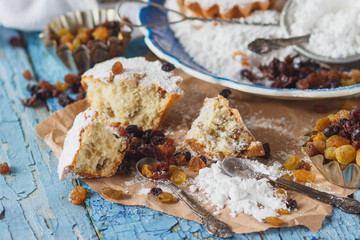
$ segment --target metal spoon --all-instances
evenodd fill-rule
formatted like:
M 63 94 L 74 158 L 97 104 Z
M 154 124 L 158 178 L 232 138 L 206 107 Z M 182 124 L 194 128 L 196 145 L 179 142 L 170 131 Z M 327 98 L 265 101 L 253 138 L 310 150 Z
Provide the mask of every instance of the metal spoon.
M 193 211 L 198 218 L 206 227 L 209 233 L 217 237 L 228 238 L 232 237 L 232 232 L 227 224 L 223 222 L 216 219 L 213 215 L 203 208 L 194 200 L 187 195 L 184 191 L 167 179 L 163 179 L 155 180 L 143 176 L 141 172 L 143 165 L 147 164 L 152 166 L 154 169 L 158 161 L 152 158 L 147 157 L 140 160 L 136 165 L 136 169 L 139 174 L 146 179 L 151 181 L 157 184 L 161 184 L 166 186 L 181 200 Z
M 333 205 L 339 208 L 343 211 L 348 213 L 359 214 L 360 212 L 360 202 L 354 199 L 345 197 L 340 197 L 324 192 L 319 191 L 309 187 L 293 182 L 283 179 L 274 177 L 258 172 L 248 163 L 246 159 L 236 158 L 227 158 L 222 161 L 222 166 L 225 172 L 231 176 L 238 176 L 246 178 L 251 178 L 260 179 L 265 178 L 271 181 L 282 185 L 290 188 L 298 192 L 303 193 L 309 196 L 325 203 Z
M 304 36 L 295 37 L 289 38 L 269 39 L 258 38 L 249 44 L 248 45 L 248 49 L 251 51 L 260 55 L 268 53 L 274 50 L 287 47 L 293 45 L 297 45 L 301 44 L 306 43 L 309 41 L 310 35 L 306 35 Z

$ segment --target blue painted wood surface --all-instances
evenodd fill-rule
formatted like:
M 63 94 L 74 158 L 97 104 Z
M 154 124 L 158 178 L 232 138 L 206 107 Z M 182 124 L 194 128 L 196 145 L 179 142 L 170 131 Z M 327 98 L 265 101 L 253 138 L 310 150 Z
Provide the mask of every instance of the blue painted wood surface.
M 11 175 L 0 176 L 0 239 L 141 239 L 190 239 L 213 238 L 207 232 L 203 225 L 158 212 L 148 208 L 118 205 L 106 201 L 82 181 L 59 181 L 56 171 L 57 159 L 49 148 L 35 133 L 34 127 L 51 113 L 61 108 L 56 99 L 49 99 L 45 105 L 34 108 L 23 108 L 20 100 L 30 96 L 25 87 L 30 83 L 22 77 L 23 72 L 29 68 L 35 78 L 32 82 L 45 79 L 52 83 L 63 81 L 63 77 L 70 72 L 60 61 L 49 54 L 44 47 L 38 37 L 38 33 L 20 33 L 10 29 L 0 28 L 0 158 L 0 162 L 7 161 L 11 168 Z M 319 233 L 314 233 L 303 227 L 273 229 L 260 233 L 240 235 L 234 235 L 233 239 L 353 239 L 360 238 L 360 222 L 359 215 L 351 215 L 342 212 L 338 209 L 334 209 L 333 213 L 323 221 L 323 225 Z M 84 205 L 78 206 L 69 203 L 67 197 L 74 184 L 80 184 L 88 189 L 89 193 Z M 125 54 L 132 57 L 143 53 L 146 49 L 141 38 L 133 42 Z M 28 49 L 14 48 L 7 43 L 12 36 L 22 37 L 27 41 Z M 355 199 L 360 199 L 360 191 L 355 193 Z

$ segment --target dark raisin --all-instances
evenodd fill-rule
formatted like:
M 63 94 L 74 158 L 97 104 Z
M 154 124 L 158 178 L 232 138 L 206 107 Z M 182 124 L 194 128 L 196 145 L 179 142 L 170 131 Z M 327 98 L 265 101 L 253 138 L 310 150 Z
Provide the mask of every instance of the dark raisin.
M 134 137 L 141 138 L 143 134 L 143 132 L 141 128 L 139 128 L 135 125 L 128 125 L 125 130 L 128 136 L 130 137 Z
M 264 142 L 263 147 L 265 154 L 262 156 L 261 157 L 265 159 L 267 159 L 271 156 L 270 155 L 271 152 L 269 143 L 265 143 Z
M 164 63 L 161 68 L 163 71 L 168 72 L 169 72 L 175 69 L 175 66 L 173 64 L 166 62 L 168 63 Z
M 300 80 L 296 82 L 296 88 L 298 89 L 305 90 L 310 88 L 310 84 L 307 78 L 303 78 L 305 79 L 300 79 Z
M 167 172 L 163 171 L 159 172 L 161 171 L 155 171 L 153 174 L 153 178 L 154 180 L 163 179 L 167 178 L 168 176 Z
M 167 140 L 167 138 L 166 137 L 158 136 L 153 136 L 151 139 L 150 143 L 156 145 L 163 145 Z
M 61 93 L 63 92 L 56 89 L 53 89 L 51 92 L 52 97 L 58 97 L 60 93 Z
M 162 151 L 155 145 L 151 144 L 144 144 L 140 146 L 139 146 L 136 151 L 137 152 L 140 154 L 141 154 L 146 157 L 151 157 L 163 162 L 167 159 L 166 158 Z
M 86 96 L 87 95 L 83 93 L 79 93 L 76 97 L 75 100 L 78 101 L 84 99 Z
M 35 95 L 37 91 L 41 90 L 39 89 L 41 88 L 37 85 L 29 85 L 28 84 L 27 89 L 32 95 Z
M 154 195 L 154 196 L 158 196 L 159 195 L 163 192 L 161 188 L 152 188 L 150 191 L 150 193 Z
M 227 99 L 227 97 L 228 99 L 231 94 L 232 93 L 231 90 L 227 89 L 223 89 L 219 94 L 220 95 Z
M 355 141 L 360 141 L 360 128 L 356 128 L 351 135 L 351 139 Z
M 39 89 L 36 93 L 36 95 L 35 93 L 37 99 L 45 101 L 47 99 L 51 97 L 52 97 L 52 91 L 47 90 L 43 89 Z
M 122 162 L 119 167 L 117 171 L 117 173 L 124 176 L 129 175 L 130 171 L 131 160 L 132 158 L 133 157 L 131 152 L 129 151 L 128 150 L 125 154 L 125 155 Z
M 206 164 L 207 162 L 207 160 L 205 156 L 202 155 L 198 157 Z
M 353 121 L 358 122 L 360 119 L 360 106 L 355 106 L 351 108 L 349 114 L 349 119 L 351 120 L 355 120 Z
M 0 174 L 4 175 L 5 174 L 9 173 L 10 171 L 10 169 L 7 162 L 2 162 L 4 163 L 0 163 Z
M 54 88 L 49 82 L 45 80 L 42 80 L 38 82 L 38 86 L 42 89 L 50 91 L 52 91 Z
M 326 137 L 330 137 L 330 136 L 338 134 L 339 130 L 340 132 L 340 127 L 336 125 L 331 125 L 333 126 L 330 126 L 324 129 L 323 133 Z
M 351 139 L 351 134 L 346 131 L 345 129 L 341 129 L 338 134 L 340 136 L 347 139 Z
M 60 95 L 59 93 L 58 100 L 59 104 L 64 107 L 68 105 L 73 103 L 75 101 L 69 97 L 66 93 L 61 93 Z
M 247 69 L 245 69 L 240 72 L 241 77 L 246 79 L 252 82 L 256 82 L 257 80 L 256 76 L 253 73 L 253 72 Z
M 21 39 L 16 37 L 12 37 L 9 41 L 9 44 L 13 46 L 13 47 L 17 47 L 26 48 L 26 43 L 25 41 Z
M 342 127 L 348 120 L 349 122 L 349 120 L 345 118 L 342 118 L 338 120 L 338 122 Z
M 288 198 L 285 203 L 287 208 L 291 210 L 297 209 L 297 204 L 296 200 L 292 198 Z
M 307 148 L 308 154 L 311 158 L 312 157 L 319 154 L 320 153 L 318 149 L 313 145 L 315 144 L 310 144 Z
M 169 170 L 169 165 L 166 163 L 158 163 L 155 168 L 154 172 L 159 172 L 163 171 L 168 172 Z
M 306 162 L 303 160 L 301 160 L 298 165 L 297 168 L 298 169 L 306 170 L 307 171 L 311 171 L 311 167 L 310 163 Z
M 354 140 L 352 142 L 351 140 L 351 145 L 357 149 L 359 149 L 360 147 L 360 141 Z
M 29 107 L 33 107 L 35 106 L 37 102 L 37 99 L 34 95 L 33 97 L 21 100 L 21 102 L 24 106 Z
M 151 129 L 147 129 L 149 130 L 144 131 L 142 138 L 142 140 L 143 140 L 145 144 L 149 144 L 151 139 L 151 134 L 152 130 Z
M 66 75 L 65 74 L 64 81 L 69 84 L 73 84 L 74 82 L 79 81 L 81 80 L 81 76 L 80 78 L 77 74 L 72 74 L 70 73 Z

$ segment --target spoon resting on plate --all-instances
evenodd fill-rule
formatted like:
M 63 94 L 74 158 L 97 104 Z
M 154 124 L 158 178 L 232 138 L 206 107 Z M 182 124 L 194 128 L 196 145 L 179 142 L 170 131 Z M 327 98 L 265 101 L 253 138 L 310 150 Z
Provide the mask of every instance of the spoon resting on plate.
M 325 192 L 319 191 L 301 184 L 283 179 L 274 177 L 258 172 L 248 163 L 246 159 L 236 158 L 227 158 L 222 161 L 222 168 L 228 175 L 233 176 L 238 176 L 242 178 L 251 178 L 260 179 L 265 178 L 271 181 L 282 185 L 291 188 L 291 189 L 309 196 L 325 203 L 330 204 L 339 208 L 343 211 L 349 213 L 356 214 L 360 214 L 360 202 L 354 199 L 345 197 L 339 197 Z
M 301 44 L 306 43 L 309 41 L 310 35 L 305 35 L 303 36 L 288 38 L 269 39 L 265 39 L 261 38 L 256 39 L 249 44 L 248 45 L 248 49 L 253 52 L 258 54 L 261 55 L 268 53 L 274 50 L 287 47 L 293 45 L 297 45 Z
M 136 169 L 138 173 L 144 178 L 157 184 L 161 184 L 166 186 L 181 200 L 193 211 L 198 218 L 206 227 L 209 233 L 212 235 L 223 238 L 229 238 L 232 236 L 232 232 L 227 224 L 217 219 L 210 213 L 202 207 L 194 200 L 186 194 L 186 192 L 181 189 L 176 185 L 167 179 L 161 179 L 155 180 L 150 178 L 146 178 L 142 173 L 142 167 L 146 164 L 151 165 L 155 170 L 155 166 L 158 162 L 156 159 L 147 157 L 138 161 L 136 165 Z

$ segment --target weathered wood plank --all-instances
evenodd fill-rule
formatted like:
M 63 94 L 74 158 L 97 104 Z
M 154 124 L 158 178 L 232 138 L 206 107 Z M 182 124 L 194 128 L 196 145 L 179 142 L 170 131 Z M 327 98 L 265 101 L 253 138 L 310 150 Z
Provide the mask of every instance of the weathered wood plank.
M 59 182 L 56 172 L 57 159 L 41 139 L 37 137 L 34 128 L 40 121 L 44 120 L 49 113 L 45 107 L 40 107 L 33 109 L 23 107 L 20 100 L 30 96 L 26 89 L 28 83 L 21 75 L 27 69 L 32 70 L 32 65 L 25 50 L 20 48 L 13 48 L 8 43 L 11 36 L 19 36 L 16 31 L 0 28 L 0 101 L 0 117 L 1 161 L 7 161 L 11 168 L 11 175 L 0 176 L 0 239 L 96 239 L 96 233 L 93 227 L 84 207 L 70 204 L 66 198 L 72 186 L 72 182 Z M 62 193 L 65 198 L 59 198 Z

